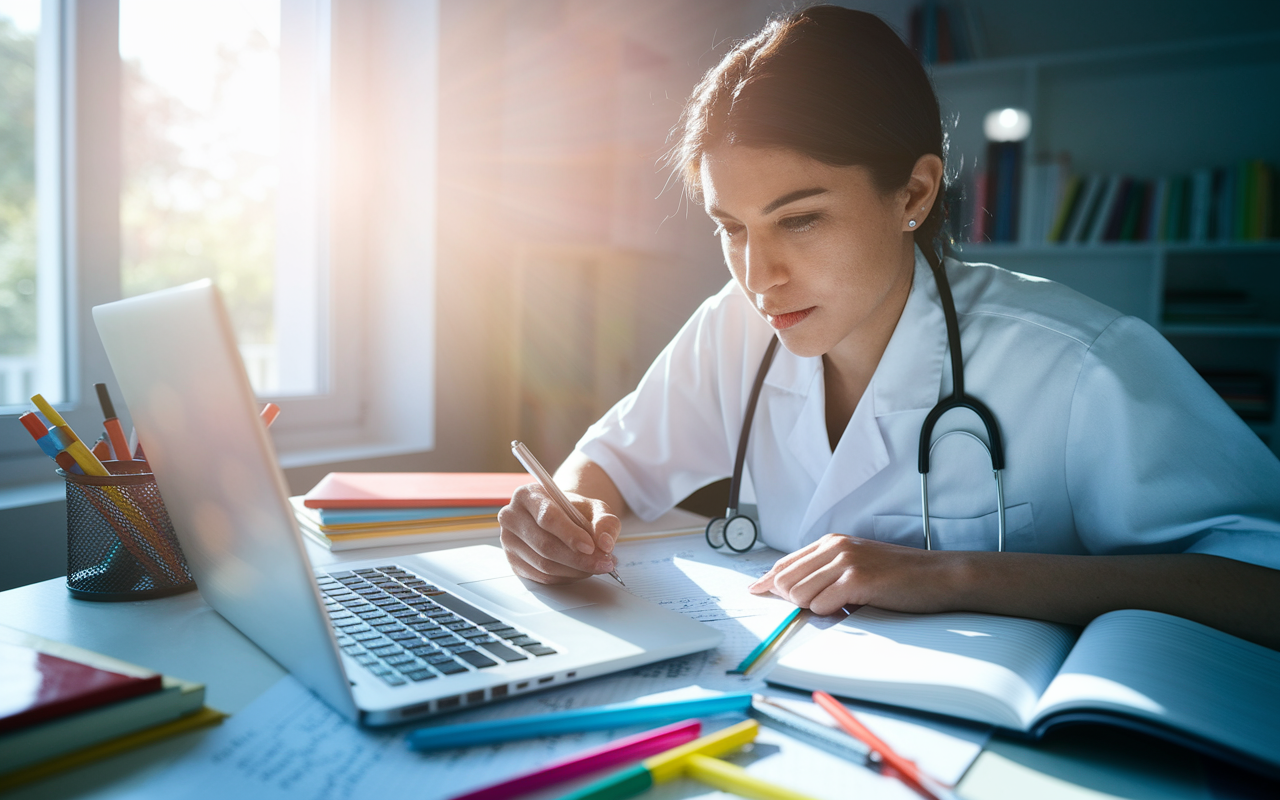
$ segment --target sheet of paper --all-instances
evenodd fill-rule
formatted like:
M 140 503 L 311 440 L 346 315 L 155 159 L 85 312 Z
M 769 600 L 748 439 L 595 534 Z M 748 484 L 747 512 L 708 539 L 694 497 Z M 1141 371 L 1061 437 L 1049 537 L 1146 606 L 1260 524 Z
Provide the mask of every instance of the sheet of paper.
M 627 729 L 570 735 L 424 755 L 407 749 L 401 731 L 380 733 L 360 729 L 350 724 L 288 675 L 252 704 L 214 730 L 156 780 L 124 798 L 128 800 L 223 800 L 231 796 L 259 800 L 346 800 L 409 797 L 425 800 L 442 800 L 531 770 L 632 731 Z M 823 800 L 842 800 L 849 797 L 894 800 L 918 800 L 918 796 L 899 783 L 799 742 L 769 728 L 762 728 L 755 744 L 726 758 L 764 779 Z M 684 779 L 656 787 L 644 795 L 649 800 L 725 797 L 711 788 Z M 599 777 L 593 776 L 526 796 L 531 800 L 550 800 Z M 736 716 L 704 721 L 708 732 L 738 721 Z
M 417 754 L 405 746 L 402 732 L 369 732 L 352 726 L 290 678 L 286 679 L 216 730 L 157 782 L 147 786 L 146 797 L 163 796 L 177 799 L 306 797 L 327 800 L 368 797 L 445 798 L 522 773 L 638 729 L 633 728 L 571 735 L 430 754 Z M 727 675 L 794 607 L 778 598 L 753 596 L 744 588 L 768 569 L 780 554 L 764 548 L 737 556 L 710 551 L 699 535 L 619 543 L 619 570 L 632 592 L 701 620 L 725 633 L 725 641 L 716 649 L 453 714 L 432 723 L 445 725 L 522 716 L 634 700 L 652 701 L 727 691 L 764 691 L 764 669 L 747 677 Z M 765 728 L 757 745 L 733 759 L 761 776 L 820 798 L 916 798 L 900 784 Z M 957 780 L 987 740 L 985 732 L 915 721 L 878 710 L 864 717 L 872 729 L 940 779 Z M 721 796 L 689 781 L 676 781 L 645 796 L 656 798 Z M 708 731 L 742 719 L 730 715 L 704 721 Z M 573 787 L 567 785 L 530 798 L 557 797 Z M 812 705 L 796 694 L 797 706 Z

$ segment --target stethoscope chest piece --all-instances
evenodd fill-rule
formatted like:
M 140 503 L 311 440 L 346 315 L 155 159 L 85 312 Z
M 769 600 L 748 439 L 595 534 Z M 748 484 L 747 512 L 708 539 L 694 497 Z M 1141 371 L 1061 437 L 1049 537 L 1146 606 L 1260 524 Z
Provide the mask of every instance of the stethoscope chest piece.
M 757 526 L 754 520 L 747 516 L 736 513 L 732 508 L 726 512 L 726 517 L 718 517 L 711 520 L 706 527 L 705 534 L 708 544 L 715 549 L 727 546 L 730 550 L 740 553 L 750 550 L 755 544 L 758 538 Z

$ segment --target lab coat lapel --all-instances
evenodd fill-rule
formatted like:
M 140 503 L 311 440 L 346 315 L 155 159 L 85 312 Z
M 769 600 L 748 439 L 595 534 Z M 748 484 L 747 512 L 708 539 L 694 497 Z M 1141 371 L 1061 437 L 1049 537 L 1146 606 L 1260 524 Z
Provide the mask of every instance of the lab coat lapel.
M 857 490 L 889 465 L 889 452 L 879 418 L 890 414 L 933 407 L 939 398 L 943 364 L 946 356 L 946 335 L 945 322 L 933 277 L 927 263 L 918 250 L 912 288 L 902 314 L 877 368 L 834 452 L 828 460 L 800 527 L 801 542 L 810 541 L 827 531 L 810 532 L 834 505 Z M 809 420 L 796 428 L 816 423 L 820 430 L 820 443 L 827 445 L 822 382 L 816 380 L 805 415 Z M 818 396 L 817 413 L 811 415 L 812 395 Z
M 821 358 L 800 358 L 781 347 L 766 379 L 766 386 L 774 390 L 768 406 L 769 424 L 773 431 L 789 431 L 785 438 L 787 450 L 817 485 L 826 471 L 831 458 L 825 427 L 825 408 L 822 379 Z

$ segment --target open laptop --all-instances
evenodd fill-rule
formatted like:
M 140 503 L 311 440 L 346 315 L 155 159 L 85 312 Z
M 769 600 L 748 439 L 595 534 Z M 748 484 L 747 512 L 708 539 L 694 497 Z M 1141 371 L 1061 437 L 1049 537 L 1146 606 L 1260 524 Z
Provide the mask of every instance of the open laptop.
M 605 576 L 562 587 L 543 586 L 514 577 L 500 548 L 486 545 L 345 564 L 322 571 L 313 570 L 287 498 L 285 482 L 235 344 L 228 316 L 219 294 L 208 280 L 93 308 L 94 319 L 197 585 L 212 607 L 330 705 L 363 725 L 386 725 L 510 697 L 714 647 L 722 637 L 715 629 L 632 595 Z

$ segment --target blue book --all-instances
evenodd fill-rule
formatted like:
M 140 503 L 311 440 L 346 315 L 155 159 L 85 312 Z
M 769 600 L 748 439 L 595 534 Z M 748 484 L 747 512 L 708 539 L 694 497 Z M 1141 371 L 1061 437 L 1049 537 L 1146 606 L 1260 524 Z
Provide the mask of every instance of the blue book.
M 387 508 L 381 509 L 315 509 L 321 525 L 369 524 L 373 523 L 406 522 L 461 517 L 496 515 L 501 506 L 482 506 L 476 507 Z

